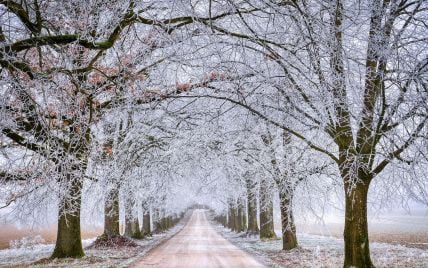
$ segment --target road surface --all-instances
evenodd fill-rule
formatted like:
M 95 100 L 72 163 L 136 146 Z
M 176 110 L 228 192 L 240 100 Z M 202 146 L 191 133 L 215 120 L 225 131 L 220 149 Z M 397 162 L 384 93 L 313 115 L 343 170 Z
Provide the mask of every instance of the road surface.
M 188 222 L 182 230 L 170 239 L 156 248 L 152 250 L 139 261 L 134 267 L 184 267 L 188 268 L 197 267 L 264 267 L 262 264 L 245 252 L 232 244 L 215 231 L 207 219 L 205 210 L 194 210 Z

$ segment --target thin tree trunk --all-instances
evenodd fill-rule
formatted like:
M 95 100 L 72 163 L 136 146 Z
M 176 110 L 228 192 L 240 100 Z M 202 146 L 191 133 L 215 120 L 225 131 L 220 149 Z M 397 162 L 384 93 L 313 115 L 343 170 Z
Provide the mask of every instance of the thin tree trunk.
M 242 217 L 243 231 L 246 232 L 247 230 L 247 211 L 246 204 L 245 200 L 241 201 L 243 202 L 243 208 Z
M 296 227 L 294 221 L 293 210 L 292 205 L 293 193 L 291 193 L 291 190 L 288 192 L 280 189 L 279 193 L 280 205 L 281 216 L 282 230 L 282 234 L 283 250 L 288 250 L 296 248 L 298 245 L 296 233 Z
M 251 180 L 247 179 L 246 183 L 247 189 L 247 197 L 248 217 L 248 224 L 247 233 L 250 235 L 254 235 L 259 233 L 259 230 L 257 222 L 257 202 L 256 195 L 254 191 L 254 183 L 251 182 Z
M 365 183 L 361 182 L 351 185 L 347 181 L 345 184 L 346 203 L 344 236 L 345 248 L 345 256 L 344 267 L 374 267 L 371 261 L 369 247 L 367 216 L 367 198 L 369 186 L 369 180 Z
M 243 201 L 241 197 L 239 197 L 238 200 L 237 217 L 237 223 L 238 221 L 237 228 L 237 232 L 244 232 L 245 230 L 245 217 Z
M 259 197 L 260 203 L 260 212 L 259 216 L 260 226 L 260 239 L 273 239 L 277 237 L 274 231 L 273 216 L 273 207 L 271 189 L 269 181 L 266 179 L 262 179 L 260 183 L 260 190 L 259 194 L 260 198 Z
M 235 231 L 239 233 L 242 229 L 242 208 L 240 208 L 239 199 L 238 199 L 235 216 Z
M 108 192 L 105 199 L 104 218 L 104 231 L 103 236 L 106 238 L 111 237 L 120 236 L 119 223 L 119 192 L 118 188 L 114 188 Z
M 53 254 L 52 254 L 51 258 L 68 258 L 66 257 L 76 258 L 83 257 L 84 253 L 81 240 L 80 217 L 82 182 L 80 178 L 72 178 L 71 175 L 67 175 L 67 179 L 71 186 L 67 190 L 67 191 L 61 199 L 59 205 L 57 238 Z

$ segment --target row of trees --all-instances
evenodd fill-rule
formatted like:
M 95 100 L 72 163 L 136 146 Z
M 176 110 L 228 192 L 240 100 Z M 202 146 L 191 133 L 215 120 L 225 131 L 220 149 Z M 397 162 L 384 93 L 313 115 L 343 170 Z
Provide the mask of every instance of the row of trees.
M 118 235 L 118 205 L 123 203 L 127 235 L 138 236 L 137 211 L 156 207 L 156 213 L 167 216 L 182 210 L 197 197 L 213 195 L 219 211 L 228 207 L 229 226 L 238 231 L 245 229 L 262 237 L 272 237 L 272 188 L 277 188 L 280 199 L 284 250 L 297 247 L 292 207 L 302 199 L 295 193 L 307 187 L 319 192 L 331 185 L 341 185 L 345 211 L 345 267 L 371 267 L 367 221 L 367 200 L 370 186 L 377 176 L 393 189 L 427 204 L 426 175 L 422 171 L 427 165 L 428 108 L 427 79 L 427 2 L 400 0 L 251 1 L 164 1 L 20 1 L 0 0 L 0 61 L 1 69 L 0 108 L 1 150 L 0 175 L 2 207 L 11 207 L 19 213 L 54 201 L 58 203 L 58 232 L 54 257 L 78 257 L 83 255 L 80 234 L 80 213 L 87 196 L 91 196 L 91 202 L 104 204 L 105 237 Z M 257 225 L 256 198 L 260 205 L 260 231 Z M 244 220 L 244 207 L 248 207 L 248 219 Z
M 53 189 L 58 200 L 58 231 L 55 249 L 52 257 L 79 257 L 83 255 L 80 233 L 80 214 L 85 184 L 97 183 L 109 189 L 105 193 L 107 233 L 117 229 L 116 215 L 120 190 L 130 193 L 126 211 L 132 213 L 129 203 L 137 206 L 135 194 L 132 183 L 146 174 L 140 170 L 151 168 L 143 165 L 152 146 L 161 149 L 163 136 L 156 132 L 157 125 L 150 125 L 150 119 L 141 122 L 131 131 L 132 124 L 147 114 L 156 116 L 152 106 L 171 94 L 178 94 L 190 89 L 179 84 L 164 83 L 150 77 L 150 70 L 167 59 L 180 42 L 181 35 L 171 36 L 179 28 L 194 21 L 196 17 L 164 15 L 169 3 L 140 3 L 133 1 L 96 2 L 74 1 L 1 1 L 0 58 L 2 80 L 1 99 L 1 114 L 2 152 L 5 157 L 1 178 L 5 188 L 3 196 L 4 207 L 36 197 L 40 198 L 47 189 Z M 151 184 L 160 189 L 167 189 L 162 181 Z M 153 129 L 153 134 L 138 128 L 147 123 L 146 129 Z M 154 196 L 157 200 L 163 201 L 163 194 Z M 166 159 L 158 159 L 152 164 L 157 165 Z M 144 180 L 137 181 L 140 187 L 144 187 Z M 32 199 L 30 205 L 38 205 Z M 146 205 L 156 204 L 149 200 Z
M 224 83 L 216 87 L 216 94 L 204 93 L 206 97 L 227 100 L 249 111 L 256 116 L 284 131 L 284 137 L 291 136 L 316 154 L 315 159 L 326 157 L 334 164 L 342 182 L 345 198 L 345 267 L 373 267 L 369 250 L 367 219 L 367 199 L 370 185 L 377 176 L 386 178 L 398 175 L 397 167 L 409 175 L 426 166 L 427 118 L 427 60 L 426 25 L 423 21 L 427 18 L 425 1 L 348 1 L 336 0 L 318 2 L 296 1 L 256 1 L 247 3 L 258 10 L 250 14 L 240 14 L 229 21 L 233 26 L 215 23 L 211 28 L 222 36 L 235 37 L 224 45 L 239 56 L 226 55 L 221 61 L 229 68 L 245 74 L 249 77 L 228 86 Z M 402 185 L 411 191 L 416 188 L 418 192 L 411 194 L 426 196 L 426 180 L 424 175 L 423 182 L 414 182 L 420 178 L 412 177 L 411 181 L 402 181 Z M 284 193 L 281 202 L 286 203 L 292 201 L 294 184 L 286 178 L 279 191 Z M 293 181 L 300 179 L 292 174 Z M 265 138 L 265 143 L 270 144 L 269 138 Z M 271 164 L 276 165 L 274 158 Z
M 239 170 L 228 171 L 228 185 L 235 185 L 232 191 L 227 193 L 227 207 L 217 212 L 216 220 L 232 230 L 238 232 L 246 232 L 246 234 L 259 236 L 261 240 L 277 238 L 274 227 L 274 199 L 279 200 L 281 223 L 283 250 L 290 250 L 298 247 L 294 209 L 312 209 L 317 210 L 316 205 L 311 204 L 310 195 L 315 192 L 325 198 L 332 198 L 331 191 L 338 192 L 340 181 L 335 173 L 333 164 L 326 158 L 316 158 L 306 145 L 293 138 L 288 132 L 259 122 L 257 118 L 252 117 L 250 125 L 262 125 L 258 128 L 239 130 L 248 134 L 234 140 L 232 145 L 228 145 L 228 157 L 239 159 L 243 168 Z

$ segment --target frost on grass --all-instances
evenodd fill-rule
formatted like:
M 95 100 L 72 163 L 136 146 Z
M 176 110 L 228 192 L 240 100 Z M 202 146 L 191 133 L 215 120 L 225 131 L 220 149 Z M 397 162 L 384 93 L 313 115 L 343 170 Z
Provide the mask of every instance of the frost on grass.
M 282 244 L 281 239 L 261 241 L 255 236 L 248 237 L 242 234 L 236 233 L 217 225 L 216 228 L 223 236 L 236 245 L 262 260 L 266 263 L 274 267 L 291 267 L 295 268 L 312 267 L 343 267 L 343 257 L 344 245 L 343 240 L 338 238 L 300 233 L 298 233 L 299 248 L 288 251 L 281 250 Z M 383 243 L 378 243 L 374 242 L 370 244 L 372 260 L 376 267 L 394 267 L 398 268 L 405 267 L 428 267 L 428 250 L 421 249 Z
M 45 243 L 45 241 L 42 237 L 41 235 L 36 235 L 34 236 L 27 236 L 20 239 L 12 240 L 9 243 L 9 247 L 12 249 L 18 249 L 22 248 L 27 249 L 33 249 L 37 246 L 41 244 Z
M 13 265 L 20 267 L 24 265 L 29 265 L 38 260 L 48 258 L 52 253 L 54 248 L 54 244 L 44 244 L 43 239 L 36 237 L 25 237 L 19 240 L 15 240 L 11 241 L 11 247 L 8 249 L 0 250 L 0 267 L 11 267 Z M 82 241 L 83 246 L 86 247 L 93 243 L 96 239 L 87 239 Z
M 78 259 L 67 258 L 59 260 L 59 259 L 50 260 L 49 258 L 53 251 L 54 244 L 34 244 L 30 247 L 26 246 L 0 250 L 0 267 L 21 267 L 25 266 L 38 267 L 113 267 L 127 267 L 142 256 L 148 251 L 176 233 L 184 226 L 182 222 L 177 225 L 166 232 L 154 235 L 150 237 L 140 240 L 132 239 L 133 245 L 129 246 L 109 247 L 93 247 L 95 238 L 82 241 L 85 248 L 85 257 Z

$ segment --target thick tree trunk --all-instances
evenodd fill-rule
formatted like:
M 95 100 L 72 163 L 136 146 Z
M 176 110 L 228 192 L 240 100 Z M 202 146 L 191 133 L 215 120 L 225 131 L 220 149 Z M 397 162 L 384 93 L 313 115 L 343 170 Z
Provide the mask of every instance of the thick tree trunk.
M 228 223 L 228 227 L 233 231 L 235 231 L 236 223 L 235 224 L 236 218 L 236 210 L 234 202 L 231 199 L 229 202 L 229 212 Z
M 242 213 L 242 211 L 243 210 L 239 209 L 239 204 L 237 204 L 237 206 L 235 210 L 235 217 L 234 224 L 235 222 L 234 230 L 239 233 L 240 231 L 241 233 L 242 225 L 242 217 L 240 213 Z
M 126 200 L 125 209 L 125 236 L 138 239 L 142 238 L 141 232 L 140 231 L 138 218 L 137 214 L 134 209 L 134 201 L 131 196 Z
M 143 236 L 140 230 L 139 222 L 138 217 L 135 216 L 133 220 L 132 219 L 131 228 L 131 232 L 130 237 L 132 238 L 139 239 L 143 238 Z
M 173 219 L 172 215 L 171 215 L 167 217 L 167 229 L 170 229 L 173 225 Z
M 159 233 L 160 231 L 161 233 L 161 219 L 162 221 L 161 213 L 159 209 L 155 209 L 155 229 L 154 227 L 155 232 Z
M 237 215 L 237 232 L 244 232 L 246 228 L 245 224 L 245 219 L 244 206 L 242 198 L 238 198 Z
M 160 209 L 155 209 L 154 212 L 154 231 L 157 233 L 159 233 L 163 231 L 162 226 L 162 221 L 163 217 L 161 212 Z
M 263 178 L 260 183 L 260 190 L 259 194 L 260 206 L 260 212 L 259 216 L 260 226 L 260 239 L 275 239 L 276 235 L 274 231 L 273 212 L 273 207 L 271 189 L 269 181 Z
M 160 228 L 161 232 L 163 232 L 167 230 L 168 228 L 168 217 L 166 215 L 166 210 L 164 209 L 161 210 Z
M 119 192 L 118 188 L 114 188 L 108 192 L 105 199 L 104 218 L 104 231 L 103 235 L 105 238 L 110 237 L 120 236 L 119 225 Z
M 55 248 L 51 258 L 65 258 L 69 257 L 74 258 L 79 258 L 84 256 L 84 254 L 81 240 L 80 219 L 81 200 L 82 182 L 80 178 L 72 178 L 69 174 L 67 178 L 69 185 L 70 185 L 65 194 L 61 198 L 59 205 L 59 207 L 57 238 Z
M 162 215 L 160 219 L 160 225 L 159 223 L 160 229 L 160 231 L 163 232 L 168 229 L 168 220 L 166 216 L 165 217 L 165 212 L 163 211 L 162 210 L 161 215 Z
M 243 231 L 246 232 L 247 230 L 247 212 L 246 203 L 244 199 L 243 201 L 243 205 L 242 210 L 243 208 L 242 217 Z
M 126 197 L 125 204 L 125 230 L 124 235 L 128 237 L 131 237 L 132 233 L 132 226 L 134 218 L 133 213 L 133 203 L 131 199 L 127 198 Z
M 257 203 L 256 194 L 254 190 L 254 183 L 252 183 L 250 179 L 246 181 L 247 192 L 247 196 L 248 220 L 248 224 L 247 233 L 250 235 L 254 235 L 259 233 L 259 230 L 257 220 Z
M 371 261 L 369 247 L 367 216 L 367 198 L 369 186 L 369 180 L 363 180 L 367 183 L 359 182 L 354 185 L 350 185 L 349 182 L 345 182 L 346 205 L 345 218 L 344 240 L 345 244 L 345 256 L 344 267 L 374 267 Z
M 279 195 L 280 203 L 281 218 L 282 228 L 282 234 L 283 250 L 288 250 L 296 248 L 298 245 L 296 233 L 296 229 L 294 221 L 293 210 L 292 205 L 293 193 L 285 191 L 280 191 Z
M 143 216 L 142 234 L 144 236 L 150 236 L 152 231 L 151 228 L 151 221 L 150 210 L 145 210 Z
M 227 227 L 227 215 L 225 214 L 221 216 L 221 219 L 223 227 Z

